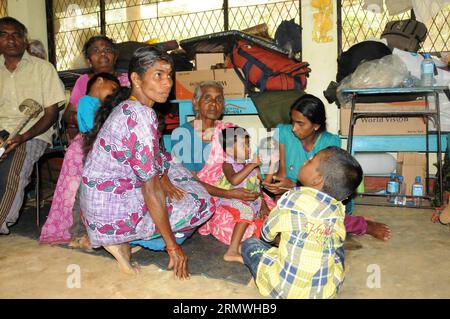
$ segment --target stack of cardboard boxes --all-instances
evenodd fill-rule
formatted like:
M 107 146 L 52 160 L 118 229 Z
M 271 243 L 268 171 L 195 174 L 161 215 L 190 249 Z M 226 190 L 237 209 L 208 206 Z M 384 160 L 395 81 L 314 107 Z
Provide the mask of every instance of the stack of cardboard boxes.
M 197 53 L 195 59 L 196 71 L 188 71 L 176 72 L 176 82 L 175 86 L 176 94 L 176 99 L 180 100 L 185 99 L 192 99 L 194 90 L 197 84 L 202 81 L 213 80 L 219 82 L 223 85 L 225 98 L 240 98 L 245 96 L 245 87 L 233 68 L 210 69 L 211 67 L 219 64 L 224 65 L 224 53 Z
M 426 123 L 424 117 L 369 117 L 367 118 L 359 118 L 356 122 L 354 128 L 354 136 L 360 136 L 412 135 L 426 135 Z M 426 166 L 426 159 L 425 154 L 415 153 L 407 153 L 399 152 L 397 155 L 397 163 L 396 174 L 404 176 L 404 180 L 406 195 L 411 195 L 411 188 L 415 181 L 415 176 L 421 176 L 422 183 L 425 185 Z M 424 100 L 417 100 L 415 101 L 384 103 L 357 103 L 355 107 L 363 110 L 384 111 L 391 109 L 399 110 L 403 109 L 412 110 L 423 110 L 426 104 Z M 351 110 L 351 105 L 348 103 L 340 108 L 340 134 L 344 136 L 348 136 Z M 371 180 L 371 183 L 377 183 Z

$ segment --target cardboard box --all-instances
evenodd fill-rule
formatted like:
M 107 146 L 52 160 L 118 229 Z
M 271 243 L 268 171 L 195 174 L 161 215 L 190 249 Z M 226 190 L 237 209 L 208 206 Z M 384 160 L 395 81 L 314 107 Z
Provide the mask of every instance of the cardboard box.
M 422 117 L 364 117 L 357 120 L 354 127 L 354 135 L 371 135 L 375 136 L 390 135 L 405 135 L 426 134 L 426 123 Z M 418 100 L 420 101 L 397 102 L 389 103 L 370 103 L 366 104 L 362 103 L 358 103 L 355 107 L 362 110 L 383 111 L 389 111 L 389 109 L 402 110 L 415 110 L 424 109 L 425 105 L 424 101 Z M 340 109 L 340 134 L 346 136 L 348 135 L 351 110 L 348 104 Z
M 399 152 L 397 156 L 397 175 L 401 175 L 404 176 L 404 182 L 406 195 L 412 195 L 412 186 L 415 182 L 416 176 L 420 176 L 422 185 L 425 187 L 426 167 L 426 155 L 421 153 Z
M 201 81 L 214 80 L 214 75 L 213 71 L 209 70 L 201 70 L 199 71 L 188 71 L 176 72 L 175 79 L 176 80 L 175 87 L 176 93 L 176 99 L 192 99 L 194 89 Z
M 195 88 L 201 81 L 214 80 L 219 82 L 223 85 L 225 98 L 240 98 L 245 96 L 245 89 L 244 85 L 233 69 L 216 69 L 214 70 L 206 70 L 190 71 L 176 72 L 176 80 L 175 87 L 176 99 L 192 99 Z
M 222 84 L 224 88 L 224 96 L 227 98 L 240 98 L 245 96 L 245 88 L 244 84 L 241 80 L 236 73 L 234 69 L 230 68 L 228 69 L 216 69 L 212 72 L 214 72 L 214 80 Z
M 224 63 L 224 54 L 222 53 L 199 53 L 195 55 L 195 62 L 196 70 L 210 70 L 211 66 L 215 65 L 219 63 Z

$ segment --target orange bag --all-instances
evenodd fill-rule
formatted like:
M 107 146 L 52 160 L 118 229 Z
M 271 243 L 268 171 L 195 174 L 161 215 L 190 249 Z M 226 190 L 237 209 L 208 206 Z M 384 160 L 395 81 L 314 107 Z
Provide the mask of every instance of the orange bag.
M 232 62 L 234 66 L 239 68 L 243 71 L 246 81 L 251 83 L 260 89 L 261 92 L 268 90 L 305 90 L 307 83 L 307 78 L 311 70 L 307 62 L 299 62 L 280 53 L 255 45 L 243 40 L 239 40 L 234 48 L 232 52 Z

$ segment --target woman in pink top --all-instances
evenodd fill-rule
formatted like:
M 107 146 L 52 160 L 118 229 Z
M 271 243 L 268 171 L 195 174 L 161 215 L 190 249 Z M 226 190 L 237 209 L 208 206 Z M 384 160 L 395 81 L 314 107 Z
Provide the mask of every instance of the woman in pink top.
M 67 150 L 58 180 L 47 220 L 41 231 L 40 242 L 49 244 L 66 243 L 71 241 L 78 242 L 79 238 L 71 238 L 80 236 L 86 231 L 78 231 L 84 227 L 79 218 L 73 219 L 72 210 L 74 206 L 77 191 L 81 182 L 81 177 L 83 166 L 84 153 L 82 148 L 83 144 L 82 134 L 78 133 L 71 141 L 70 145 Z M 115 65 L 118 55 L 114 42 L 109 38 L 103 35 L 99 35 L 90 38 L 85 44 L 83 48 L 83 52 L 86 58 L 90 62 L 92 72 L 89 74 L 84 74 L 79 77 L 74 86 L 71 93 L 70 102 L 63 117 L 66 122 L 76 129 L 78 103 L 81 97 L 86 95 L 87 84 L 92 75 L 104 72 L 116 75 L 122 86 L 129 86 L 128 74 L 124 73 L 120 74 L 116 73 L 115 69 Z M 79 213 L 77 210 L 73 215 L 78 218 Z M 72 232 L 69 231 L 72 226 Z

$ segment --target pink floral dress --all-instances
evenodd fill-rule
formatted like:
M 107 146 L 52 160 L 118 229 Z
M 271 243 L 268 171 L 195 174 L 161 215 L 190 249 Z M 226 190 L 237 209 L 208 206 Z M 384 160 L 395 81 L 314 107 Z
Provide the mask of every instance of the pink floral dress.
M 228 245 L 230 244 L 231 238 L 235 224 L 239 221 L 230 207 L 237 207 L 240 201 L 236 199 L 225 199 L 214 197 L 216 206 L 216 210 L 214 214 L 203 226 L 199 228 L 199 233 L 203 235 L 212 235 L 220 241 Z M 215 129 L 212 141 L 211 142 L 211 150 L 207 162 L 197 175 L 200 180 L 211 185 L 217 185 L 222 175 L 222 167 L 225 155 L 219 140 L 219 136 L 222 130 L 228 127 L 236 126 L 233 124 L 216 121 Z M 245 240 L 258 233 L 258 225 L 255 223 L 251 223 L 247 228 L 242 240 Z M 276 205 L 271 198 L 264 193 L 264 199 L 267 205 L 271 209 Z M 236 203 L 232 203 L 234 200 Z

